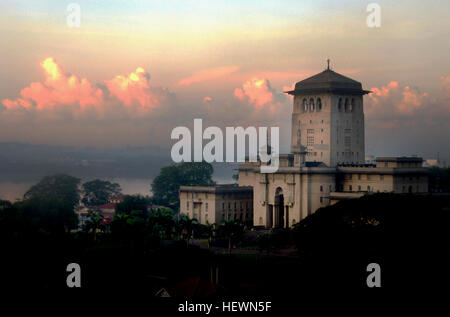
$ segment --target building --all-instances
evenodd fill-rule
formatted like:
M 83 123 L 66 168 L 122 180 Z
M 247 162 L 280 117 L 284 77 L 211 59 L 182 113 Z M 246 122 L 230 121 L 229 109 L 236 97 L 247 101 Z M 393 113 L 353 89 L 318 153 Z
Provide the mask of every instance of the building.
M 381 192 L 406 193 L 428 193 L 428 171 L 422 165 L 423 159 L 416 157 L 381 157 L 366 161 L 365 150 L 363 96 L 371 92 L 363 89 L 361 83 L 332 71 L 329 67 L 322 72 L 297 83 L 294 90 L 286 92 L 294 96 L 293 101 L 291 144 L 291 153 L 279 155 L 279 170 L 275 173 L 261 173 L 261 162 L 246 162 L 239 167 L 239 186 L 235 190 L 253 188 L 253 226 L 262 226 L 267 228 L 290 227 L 322 207 L 332 204 L 340 200 L 358 198 L 368 193 Z M 182 192 L 187 197 L 195 190 L 194 186 Z
M 80 229 L 89 219 L 89 210 L 94 210 L 98 211 L 103 217 L 103 224 L 107 225 L 111 222 L 115 214 L 115 209 L 116 205 L 123 201 L 125 197 L 125 195 L 120 194 L 113 197 L 105 204 L 97 206 L 87 207 L 82 208 L 78 213 L 77 211 L 79 222 Z
M 179 191 L 180 203 L 180 213 L 196 219 L 202 224 L 213 223 L 219 223 L 223 220 L 229 220 L 231 219 L 245 221 L 253 221 L 253 191 L 251 187 L 238 187 L 237 184 L 231 184 L 229 185 L 205 186 L 181 186 Z

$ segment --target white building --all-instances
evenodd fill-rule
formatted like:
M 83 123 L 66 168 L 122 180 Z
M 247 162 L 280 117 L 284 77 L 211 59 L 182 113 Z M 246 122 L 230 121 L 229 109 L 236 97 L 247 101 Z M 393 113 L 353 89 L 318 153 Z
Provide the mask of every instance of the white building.
M 253 221 L 253 191 L 251 187 L 240 187 L 236 184 L 228 185 L 206 186 L 181 186 L 179 191 L 180 205 L 180 213 L 196 219 L 203 224 L 208 224 L 219 223 L 223 220 L 228 220 Z
M 409 193 L 428 193 L 428 170 L 422 167 L 422 159 L 415 157 L 391 157 L 375 158 L 376 163 L 366 164 L 365 159 L 364 114 L 363 95 L 371 92 L 362 89 L 362 84 L 328 69 L 320 73 L 297 83 L 294 90 L 286 92 L 294 96 L 293 100 L 291 153 L 280 155 L 279 169 L 275 174 L 260 174 L 261 162 L 246 162 L 239 167 L 239 187 L 253 189 L 253 222 L 255 226 L 274 227 L 289 227 L 313 213 L 319 208 L 332 204 L 339 200 L 357 198 L 367 193 L 380 192 Z M 185 188 L 184 194 L 189 197 L 189 193 Z

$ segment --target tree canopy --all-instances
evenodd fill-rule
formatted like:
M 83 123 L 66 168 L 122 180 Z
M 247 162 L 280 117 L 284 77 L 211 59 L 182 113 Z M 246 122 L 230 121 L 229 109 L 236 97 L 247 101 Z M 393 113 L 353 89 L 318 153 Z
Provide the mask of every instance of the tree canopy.
M 97 179 L 90 181 L 86 182 L 82 185 L 82 203 L 86 206 L 90 207 L 95 206 L 106 204 L 113 197 L 121 193 L 121 188 L 119 184 L 108 181 Z
M 58 201 L 68 205 L 73 208 L 79 203 L 80 199 L 80 192 L 79 187 L 80 179 L 69 175 L 63 174 L 55 174 L 57 175 L 48 176 L 44 177 L 41 181 L 31 187 L 24 195 L 24 200 L 35 199 L 41 199 Z
M 118 204 L 117 204 L 115 208 L 116 214 L 125 214 L 129 215 L 134 211 L 139 211 L 146 215 L 147 211 L 147 207 L 149 203 L 149 199 L 141 195 L 128 195 L 126 196 L 125 196 L 124 200 Z
M 67 231 L 76 227 L 78 222 L 77 216 L 74 211 L 75 207 L 80 201 L 80 194 L 79 187 L 80 179 L 64 174 L 58 174 L 56 175 L 44 177 L 41 181 L 31 187 L 24 195 L 24 199 L 15 204 L 19 212 L 26 220 L 28 224 L 40 230 L 42 229 L 49 232 L 62 232 Z
M 213 169 L 212 165 L 206 162 L 187 162 L 178 164 L 162 168 L 159 175 L 154 179 L 151 186 L 153 194 L 153 199 L 154 203 L 176 209 L 179 207 L 179 190 L 180 186 L 196 185 L 197 186 L 205 186 L 214 185 L 215 183 L 212 179 Z

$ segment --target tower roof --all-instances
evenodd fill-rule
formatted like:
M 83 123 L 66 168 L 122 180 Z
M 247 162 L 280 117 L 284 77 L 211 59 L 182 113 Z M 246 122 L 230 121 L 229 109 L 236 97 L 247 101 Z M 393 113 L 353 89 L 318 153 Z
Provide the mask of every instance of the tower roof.
M 292 95 L 312 94 L 319 93 L 351 94 L 349 95 L 363 95 L 371 92 L 363 89 L 361 83 L 352 79 L 335 72 L 328 68 L 326 70 L 313 76 L 296 83 L 294 90 L 285 92 Z

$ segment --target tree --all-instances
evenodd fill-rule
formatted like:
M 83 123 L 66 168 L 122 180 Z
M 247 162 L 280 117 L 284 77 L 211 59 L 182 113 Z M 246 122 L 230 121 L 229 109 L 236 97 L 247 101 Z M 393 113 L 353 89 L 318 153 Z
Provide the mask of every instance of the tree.
M 73 208 L 79 203 L 80 199 L 80 191 L 78 187 L 81 180 L 70 175 L 62 174 L 56 174 L 56 175 L 44 177 L 40 182 L 30 188 L 24 195 L 24 200 L 33 199 L 40 199 L 57 200 L 69 205 Z
M 169 208 L 160 207 L 155 210 L 149 213 L 148 220 L 148 226 L 152 233 L 158 235 L 162 239 L 164 235 L 166 238 L 170 238 L 172 236 L 175 223 L 174 219 L 175 215 L 174 211 Z
M 204 226 L 205 228 L 205 233 L 207 234 L 208 238 L 208 249 L 212 248 L 211 247 L 211 245 L 212 239 L 215 233 L 217 227 L 215 223 L 213 224 L 211 224 L 207 221 L 206 225 Z
M 115 208 L 116 214 L 121 214 L 121 213 L 129 215 L 134 211 L 140 211 L 145 215 L 147 215 L 147 210 L 149 202 L 147 198 L 141 195 L 129 195 L 125 196 L 124 200 L 118 204 L 117 204 Z
M 23 201 L 16 203 L 16 207 L 26 220 L 30 224 L 35 227 L 41 228 L 47 231 L 56 232 L 68 231 L 76 227 L 78 222 L 77 216 L 74 211 L 75 206 L 79 203 L 80 198 L 79 185 L 80 180 L 69 175 L 61 174 L 44 177 L 39 183 L 33 186 L 25 193 Z
M 121 188 L 119 184 L 108 181 L 105 181 L 98 179 L 86 182 L 82 186 L 82 194 L 83 192 L 82 202 L 84 205 L 89 207 L 94 206 L 102 205 L 107 203 L 112 197 L 117 195 L 121 193 Z
M 89 210 L 88 213 L 88 219 L 85 224 L 84 228 L 87 232 L 92 231 L 94 235 L 94 241 L 96 241 L 96 236 L 97 231 L 101 226 L 104 218 L 99 211 L 95 210 Z
M 189 246 L 189 243 L 192 237 L 192 234 L 198 224 L 198 223 L 197 219 L 192 219 L 186 216 L 187 215 L 182 215 L 179 220 L 178 223 L 180 230 L 182 234 L 185 238 L 187 243 L 187 246 Z
M 179 190 L 180 186 L 194 185 L 199 186 L 208 186 L 216 184 L 212 179 L 213 169 L 212 165 L 206 162 L 186 162 L 184 163 L 178 164 L 162 168 L 159 175 L 153 180 L 151 187 L 153 194 L 152 198 L 155 204 L 157 204 L 169 207 L 177 211 L 179 207 Z
M 244 231 L 244 225 L 240 222 L 236 220 L 223 220 L 223 221 L 219 228 L 219 234 L 224 237 L 228 238 L 228 250 L 230 255 L 232 253 L 231 252 L 233 244 L 233 240 L 234 240 L 241 235 Z

